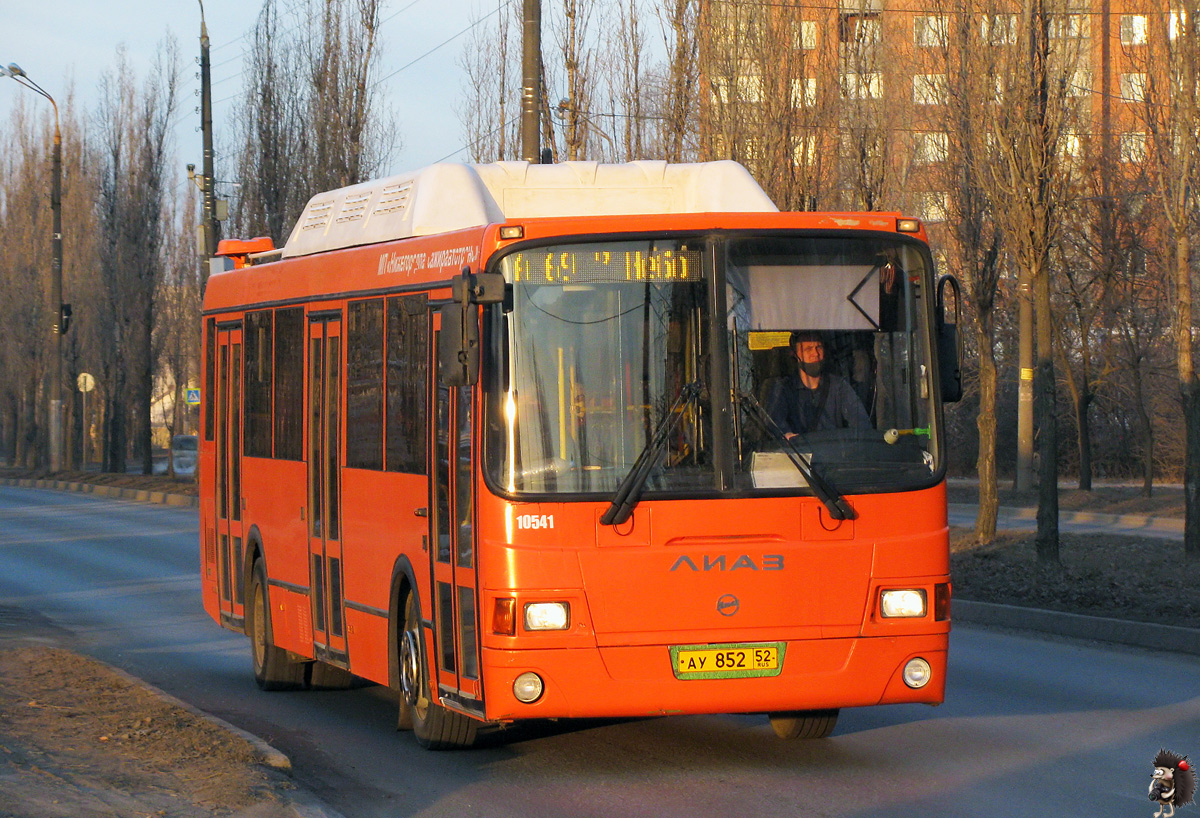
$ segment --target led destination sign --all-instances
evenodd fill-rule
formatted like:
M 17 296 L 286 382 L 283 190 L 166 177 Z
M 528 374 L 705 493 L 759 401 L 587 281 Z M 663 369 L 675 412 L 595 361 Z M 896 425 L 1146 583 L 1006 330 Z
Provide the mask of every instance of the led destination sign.
M 702 252 L 675 246 L 657 246 L 644 243 L 619 243 L 615 244 L 587 244 L 538 248 L 522 251 L 506 258 L 505 264 L 513 283 L 543 284 L 664 283 L 702 281 Z

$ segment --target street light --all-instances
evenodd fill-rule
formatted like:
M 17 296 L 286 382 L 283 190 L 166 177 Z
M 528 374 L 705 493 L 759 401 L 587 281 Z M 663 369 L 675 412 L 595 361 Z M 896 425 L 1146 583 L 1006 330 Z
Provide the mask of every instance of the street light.
M 62 376 L 61 335 L 66 331 L 65 316 L 70 310 L 62 303 L 62 234 L 61 211 L 62 169 L 62 143 L 57 103 L 52 96 L 31 79 L 19 65 L 12 63 L 0 69 L 0 76 L 6 76 L 47 99 L 53 107 L 55 119 L 55 127 L 52 158 L 52 188 L 51 197 L 52 219 L 52 267 L 50 301 L 52 314 L 51 341 L 52 358 L 50 369 L 51 384 L 49 389 L 50 461 L 50 471 L 55 472 L 61 470 L 63 443 L 61 384 Z

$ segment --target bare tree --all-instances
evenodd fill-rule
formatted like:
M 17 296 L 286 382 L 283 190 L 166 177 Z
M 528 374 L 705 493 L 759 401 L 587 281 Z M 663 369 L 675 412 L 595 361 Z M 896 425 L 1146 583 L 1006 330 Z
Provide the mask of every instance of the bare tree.
M 169 39 L 161 46 L 154 70 L 141 89 L 136 88 L 123 48 L 118 50 L 115 68 L 101 79 L 101 100 L 96 116 L 97 139 L 101 165 L 98 216 L 101 237 L 100 272 L 106 296 L 107 317 L 105 345 L 108 392 L 105 469 L 124 472 L 129 436 L 128 421 L 136 418 L 135 451 L 141 455 L 143 472 L 152 472 L 151 413 L 154 379 L 153 333 L 157 317 L 156 296 L 165 268 L 162 250 L 167 229 L 165 208 L 171 120 L 176 105 L 179 74 L 176 45 Z
M 2 175 L 3 195 L 0 222 L 5 240 L 0 243 L 0 270 L 3 274 L 5 298 L 0 301 L 0 326 L 4 327 L 10 342 L 0 346 L 0 388 L 4 405 L 5 448 L 13 465 L 29 468 L 45 462 L 47 444 L 45 402 L 46 346 L 41 329 L 49 324 L 47 300 L 50 264 L 49 151 L 54 125 L 47 113 L 36 119 L 23 97 L 16 105 L 7 133 Z
M 1176 354 L 1177 386 L 1183 409 L 1185 434 L 1184 479 L 1186 504 L 1185 553 L 1191 559 L 1200 559 L 1200 381 L 1195 370 L 1191 232 L 1195 229 L 1200 162 L 1200 87 L 1200 19 L 1194 4 L 1183 8 L 1174 5 L 1169 12 L 1152 17 L 1156 45 L 1142 75 L 1141 88 L 1131 89 L 1141 93 L 1140 115 L 1148 133 L 1149 164 L 1169 243 L 1169 266 L 1174 287 L 1174 310 L 1173 332 Z
M 458 118 L 463 127 L 470 159 L 475 162 L 487 162 L 516 159 L 520 151 L 518 131 L 520 104 L 519 100 L 520 88 L 512 85 L 512 78 L 521 76 L 510 63 L 510 54 L 519 53 L 520 49 L 512 47 L 514 4 L 505 3 L 498 6 L 494 24 L 476 26 L 464 46 L 459 62 L 466 76 L 463 88 L 463 100 L 458 107 Z
M 1051 250 L 1058 238 L 1064 204 L 1070 194 L 1070 167 L 1064 156 L 1072 147 L 1071 135 L 1079 107 L 1072 94 L 1087 15 L 1069 13 L 1063 0 L 1027 0 L 1014 37 L 996 47 L 1002 51 L 996 82 L 999 95 L 991 95 L 996 103 L 987 107 L 987 123 L 1002 157 L 989 181 L 995 217 L 1021 275 L 1020 298 L 1032 299 L 1035 324 L 1034 412 L 1040 462 L 1036 546 L 1039 563 L 1059 563 L 1058 512 L 1058 441 L 1053 320 L 1051 301 Z
M 354 184 L 376 176 L 397 143 L 391 118 L 379 110 L 379 33 L 381 0 L 266 0 L 255 29 L 248 67 L 246 118 L 236 163 L 242 186 L 235 213 L 235 223 L 245 235 L 269 235 L 280 245 L 310 197 L 321 191 Z
M 953 268 L 960 273 L 973 316 L 974 345 L 977 352 L 979 405 L 976 421 L 979 439 L 976 466 L 979 479 L 979 508 L 974 529 L 977 542 L 986 543 L 994 540 L 999 505 L 997 455 L 998 370 L 995 353 L 999 286 L 1003 270 L 1002 237 L 993 217 L 994 205 L 988 180 L 994 177 L 999 158 L 994 141 L 986 127 L 987 107 L 994 104 L 993 96 L 998 69 L 996 48 L 979 40 L 990 10 L 985 1 L 964 0 L 959 3 L 936 4 L 934 8 L 945 21 L 945 35 L 940 48 L 942 76 L 946 76 L 944 108 L 939 130 L 925 133 L 945 133 L 942 182 L 947 193 L 948 216 L 945 230 L 950 238 L 948 246 Z M 935 153 L 940 149 L 939 139 L 928 137 Z M 924 76 L 938 76 L 934 70 Z

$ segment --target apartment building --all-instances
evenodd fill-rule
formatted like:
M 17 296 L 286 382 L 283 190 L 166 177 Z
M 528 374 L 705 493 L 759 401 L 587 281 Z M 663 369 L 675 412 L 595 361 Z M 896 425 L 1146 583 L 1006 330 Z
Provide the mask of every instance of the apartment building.
M 701 142 L 708 157 L 732 157 L 747 164 L 782 206 L 791 208 L 902 209 L 935 223 L 946 217 L 946 175 L 957 129 L 989 130 L 994 109 L 997 123 L 989 139 L 1003 138 L 1001 120 L 1036 93 L 1054 121 L 1059 161 L 1107 187 L 1137 169 L 1147 156 L 1146 96 L 1149 90 L 1170 87 L 1168 55 L 1187 31 L 1188 11 L 1165 0 L 988 0 L 955 4 L 945 0 L 758 0 L 701 0 Z M 1030 84 L 1035 54 L 1045 54 L 1044 84 Z M 1177 97 L 1158 91 L 1158 100 Z

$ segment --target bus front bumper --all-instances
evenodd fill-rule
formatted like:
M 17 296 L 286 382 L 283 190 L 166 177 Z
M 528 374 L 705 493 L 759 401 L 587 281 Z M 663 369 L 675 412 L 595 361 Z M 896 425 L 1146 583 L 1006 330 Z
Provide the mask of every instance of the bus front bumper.
M 669 645 L 519 650 L 483 649 L 484 691 L 487 719 L 501 722 L 533 718 L 592 718 L 652 716 L 676 714 L 750 713 L 829 709 L 897 703 L 942 703 L 945 689 L 947 633 L 920 635 L 799 640 L 785 642 L 779 674 L 738 678 L 677 678 Z M 542 693 L 536 701 L 523 704 L 514 693 L 514 683 L 524 674 L 533 673 L 541 680 Z M 910 685 L 922 666 L 916 659 L 928 664 L 927 681 L 918 688 Z M 909 682 L 905 682 L 905 666 L 910 666 Z

